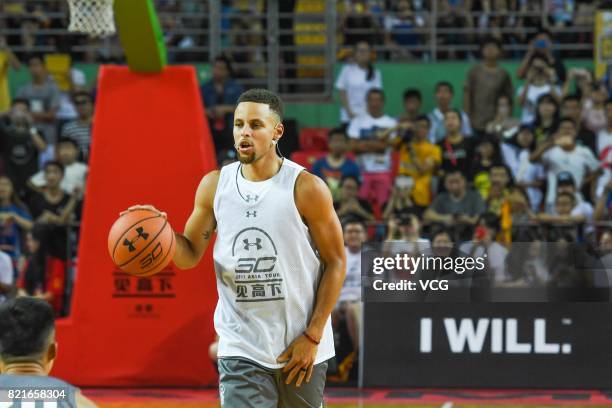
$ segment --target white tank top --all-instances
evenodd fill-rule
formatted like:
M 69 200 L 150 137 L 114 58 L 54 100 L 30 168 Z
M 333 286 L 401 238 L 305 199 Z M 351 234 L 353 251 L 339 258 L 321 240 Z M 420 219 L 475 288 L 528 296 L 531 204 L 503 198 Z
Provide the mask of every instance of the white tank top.
M 268 180 L 256 182 L 245 179 L 242 174 L 242 165 L 238 162 L 224 166 L 221 170 L 214 201 L 214 211 L 217 222 L 217 234 L 213 255 L 219 298 L 214 317 L 215 328 L 219 336 L 218 357 L 244 357 L 270 368 L 279 368 L 285 365 L 276 362 L 277 357 L 307 328 L 315 305 L 316 294 L 322 273 L 322 266 L 307 227 L 303 222 L 294 201 L 294 188 L 297 177 L 304 168 L 284 158 L 280 171 Z M 335 355 L 331 322 L 328 318 L 314 364 L 325 361 Z

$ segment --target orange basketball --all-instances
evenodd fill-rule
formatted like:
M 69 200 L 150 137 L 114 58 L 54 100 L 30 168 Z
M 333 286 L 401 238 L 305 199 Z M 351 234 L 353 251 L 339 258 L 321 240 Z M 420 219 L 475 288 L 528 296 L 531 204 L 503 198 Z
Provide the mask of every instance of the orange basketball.
M 159 272 L 167 266 L 173 258 L 176 247 L 174 232 L 166 219 L 158 213 L 150 210 L 140 209 L 124 213 L 111 227 L 108 238 L 108 246 L 110 255 L 116 265 L 124 272 L 141 277 L 150 276 Z

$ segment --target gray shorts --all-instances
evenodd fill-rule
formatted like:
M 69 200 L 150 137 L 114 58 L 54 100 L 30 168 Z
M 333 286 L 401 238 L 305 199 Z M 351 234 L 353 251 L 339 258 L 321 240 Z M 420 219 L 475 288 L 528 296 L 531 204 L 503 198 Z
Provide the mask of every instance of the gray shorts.
M 221 408 L 318 408 L 323 407 L 323 394 L 326 378 L 328 363 L 327 361 L 315 365 L 313 371 L 310 382 L 303 381 L 300 387 L 295 386 L 295 377 L 290 385 L 285 384 L 288 373 L 283 373 L 281 369 L 272 369 L 264 367 L 250 360 L 240 357 L 234 358 L 219 358 L 218 363 L 220 378 L 219 385 Z

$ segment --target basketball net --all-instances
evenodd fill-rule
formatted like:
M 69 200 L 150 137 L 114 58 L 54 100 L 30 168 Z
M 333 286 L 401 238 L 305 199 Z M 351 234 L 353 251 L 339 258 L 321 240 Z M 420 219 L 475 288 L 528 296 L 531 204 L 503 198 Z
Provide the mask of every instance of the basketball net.
M 72 32 L 77 32 L 87 34 L 93 37 L 105 37 L 113 35 L 116 31 L 115 26 L 113 8 L 113 0 L 68 0 L 70 11 L 70 22 L 68 30 Z

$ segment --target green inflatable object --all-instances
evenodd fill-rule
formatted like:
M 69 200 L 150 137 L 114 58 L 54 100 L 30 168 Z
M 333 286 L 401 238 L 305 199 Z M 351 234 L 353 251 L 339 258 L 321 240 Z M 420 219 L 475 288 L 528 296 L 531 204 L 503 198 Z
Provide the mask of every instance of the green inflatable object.
M 123 46 L 129 68 L 135 72 L 151 73 L 162 72 L 167 63 L 167 57 L 162 30 L 152 0 L 114 0 L 114 12 L 120 41 Z

